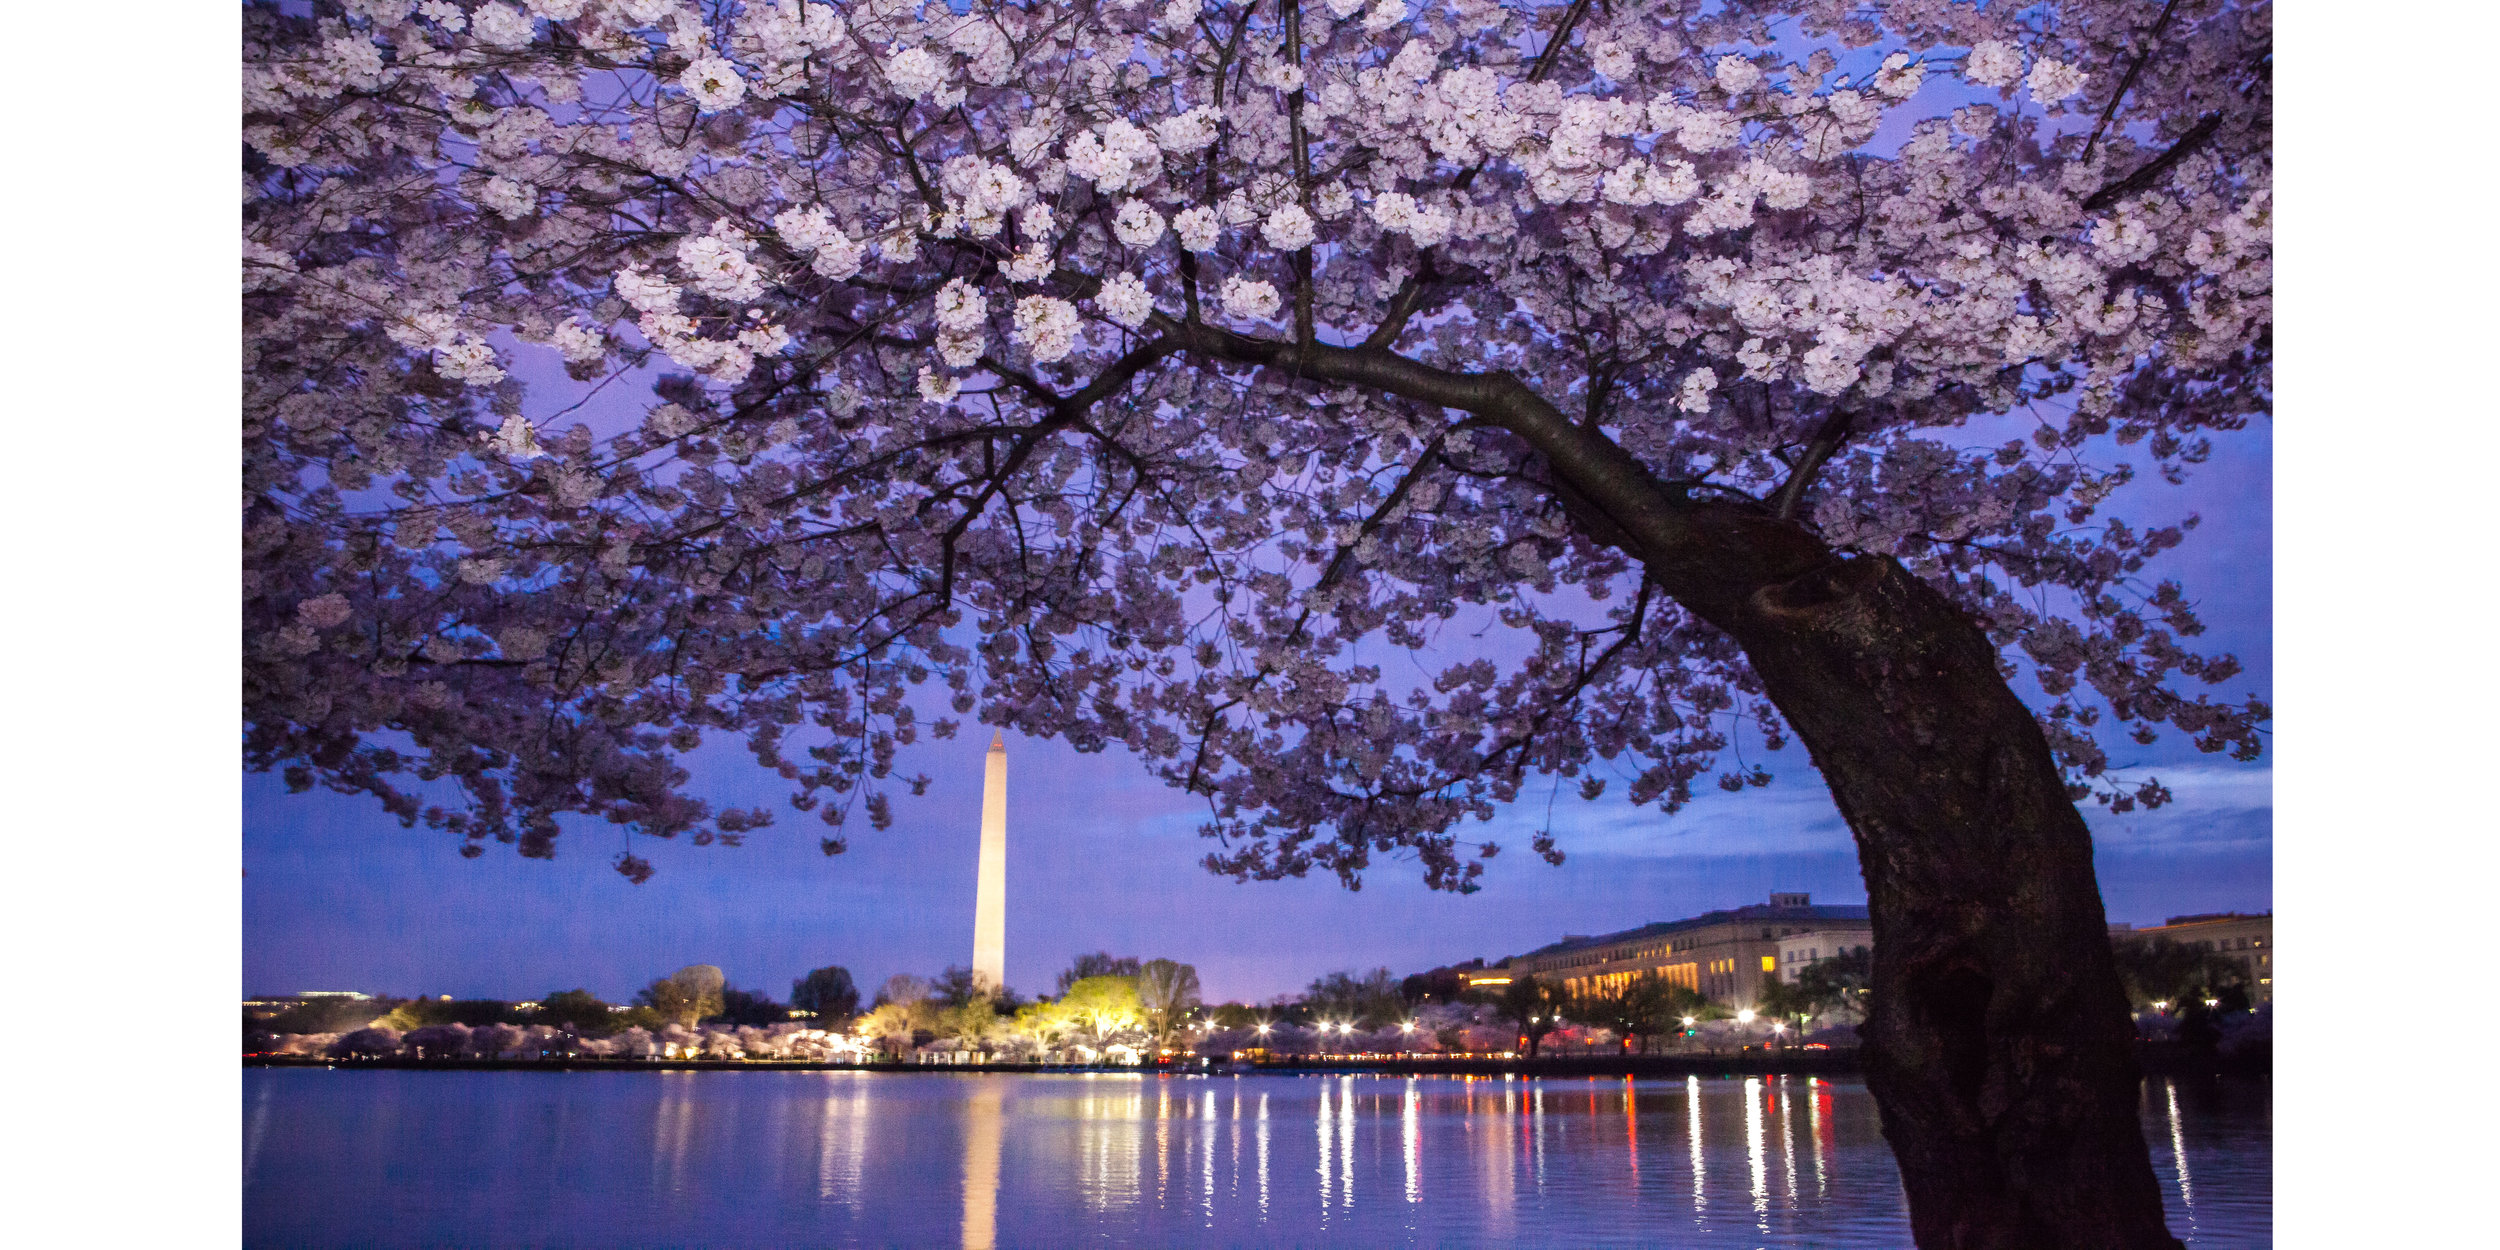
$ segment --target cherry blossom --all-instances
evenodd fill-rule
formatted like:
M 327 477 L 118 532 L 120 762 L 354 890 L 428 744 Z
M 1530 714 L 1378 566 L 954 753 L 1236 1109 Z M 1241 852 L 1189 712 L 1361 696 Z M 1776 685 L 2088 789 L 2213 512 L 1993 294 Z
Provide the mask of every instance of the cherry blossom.
M 2201 651 L 2194 595 L 2155 564 L 2198 520 L 2116 508 L 2131 481 L 2183 478 L 2271 404 L 2271 27 L 2265 3 L 1728 1 L 1703 7 L 1380 0 L 1067 5 L 565 0 L 399 4 L 244 10 L 245 758 L 297 785 L 371 794 L 397 818 L 540 858 L 599 830 L 735 844 L 775 816 L 699 795 L 683 757 L 709 740 L 739 742 L 834 851 L 895 819 L 913 748 L 977 721 L 1128 753 L 1206 806 L 1211 868 L 1243 878 L 1365 874 L 1404 858 L 1435 888 L 1473 889 L 1496 847 L 1473 826 L 1551 788 L 1676 811 L 1704 788 L 1762 785 L 1767 757 L 1820 768 L 1866 845 L 1871 895 L 1922 847 L 1980 835 L 1921 822 L 2031 798 L 1988 836 L 2083 836 L 2073 799 L 2130 809 L 2168 797 L 2112 751 L 2172 734 L 2244 760 L 2261 752 L 2268 709 L 2229 656 Z M 1885 744 L 1979 727 L 2017 780 L 1891 815 Z M 2101 942 L 2088 865 L 2047 912 L 1986 911 L 1991 926 L 2043 915 Z M 2045 1019 L 2068 947 L 2002 972 L 2033 994 L 1989 1019 Z M 1953 689 L 1957 712 L 1850 720 L 1914 677 Z M 2039 1034 L 2004 1053 L 2099 1055 L 2075 1033 Z M 1844 639 L 1872 650 L 1807 681 L 1798 667 Z M 1988 862 L 2043 872 L 2089 858 L 2013 851 Z M 1878 950 L 1945 952 L 1957 938 L 1935 928 Z M 1856 634 L 1813 623 L 1849 610 L 1878 614 Z
M 1256 320 L 1271 316 L 1281 305 L 1280 295 L 1272 284 L 1240 274 L 1235 274 L 1226 278 L 1220 294 L 1224 308 L 1233 316 Z
M 1021 298 L 1014 308 L 1014 337 L 1026 346 L 1036 362 L 1047 363 L 1063 359 L 1073 348 L 1079 324 L 1077 311 L 1071 303 L 1049 296 L 1035 295 Z
M 1123 203 L 1114 217 L 1114 233 L 1125 246 L 1141 249 L 1151 247 L 1161 239 L 1166 229 L 1165 218 L 1144 201 L 1131 199 Z

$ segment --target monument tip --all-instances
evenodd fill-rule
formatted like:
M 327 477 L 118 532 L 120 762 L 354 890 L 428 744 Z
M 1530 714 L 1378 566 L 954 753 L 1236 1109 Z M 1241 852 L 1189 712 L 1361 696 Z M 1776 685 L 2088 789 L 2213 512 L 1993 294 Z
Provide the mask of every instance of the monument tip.
M 989 751 L 1000 753 L 1004 752 L 1003 731 L 996 731 Z

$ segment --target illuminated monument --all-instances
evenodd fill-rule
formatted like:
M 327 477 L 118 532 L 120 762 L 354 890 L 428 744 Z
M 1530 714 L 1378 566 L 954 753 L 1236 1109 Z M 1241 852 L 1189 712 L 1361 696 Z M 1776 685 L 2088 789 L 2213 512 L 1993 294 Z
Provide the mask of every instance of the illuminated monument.
M 976 983 L 995 991 L 1004 987 L 1004 899 L 1006 860 L 1006 757 L 1002 733 L 995 736 L 987 755 L 983 796 L 972 967 Z

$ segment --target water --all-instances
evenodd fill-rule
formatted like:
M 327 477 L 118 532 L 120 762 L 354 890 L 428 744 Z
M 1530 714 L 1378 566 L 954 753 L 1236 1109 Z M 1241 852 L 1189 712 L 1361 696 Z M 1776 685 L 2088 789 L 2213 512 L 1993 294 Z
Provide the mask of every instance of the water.
M 1909 1244 L 1897 1175 L 1863 1084 L 1798 1077 L 1526 1080 L 1336 1076 L 965 1075 L 774 1071 L 592 1072 L 251 1069 L 244 1072 L 244 1227 L 248 1245 L 837 1245 L 842 1246 L 1303 1245 L 1823 1247 Z M 2270 1243 L 2270 1085 L 2266 1082 L 2153 1078 L 2144 1087 L 2145 1126 L 2175 1232 L 2198 1247 Z

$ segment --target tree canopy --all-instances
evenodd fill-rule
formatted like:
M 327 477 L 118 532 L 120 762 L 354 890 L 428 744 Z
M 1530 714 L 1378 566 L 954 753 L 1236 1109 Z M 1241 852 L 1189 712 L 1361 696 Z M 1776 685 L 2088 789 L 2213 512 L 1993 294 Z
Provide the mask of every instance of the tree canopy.
M 1378 852 L 1416 857 L 1433 886 L 1470 889 L 1493 847 L 1457 835 L 1542 773 L 1673 810 L 1711 782 L 1738 789 L 1768 774 L 1721 758 L 1740 733 L 1779 747 L 1787 727 L 1701 581 L 1701 539 L 1758 520 L 1821 550 L 1895 558 L 1971 616 L 2023 681 L 2070 786 L 2122 807 L 2165 797 L 2157 781 L 2117 779 L 2103 744 L 2177 729 L 2208 750 L 2255 754 L 2265 704 L 2191 693 L 2238 670 L 2191 647 L 2200 627 L 2185 587 L 2143 576 L 2196 518 L 2109 516 L 2110 495 L 2143 471 L 2177 478 L 2270 400 L 2270 34 L 2265 4 L 2083 0 L 2025 6 L 1736 0 L 1710 6 L 1198 0 L 1077 5 L 529 0 L 527 7 L 320 0 L 310 17 L 249 7 L 244 65 L 246 757 L 295 784 L 374 794 L 403 819 L 549 856 L 565 813 L 731 843 L 771 817 L 692 794 L 681 755 L 713 732 L 741 741 L 842 849 L 850 815 L 884 826 L 900 750 L 972 717 L 1096 750 L 1118 744 L 1209 804 L 1213 868 L 1251 878 L 1331 870 L 1353 885 Z
M 1055 982 L 1055 992 L 1065 995 L 1076 982 L 1097 977 L 1135 977 L 1141 973 L 1142 963 L 1136 956 L 1114 956 L 1105 950 L 1077 956 L 1068 968 L 1059 973 Z
M 1207 805 L 1211 869 L 1249 880 L 1328 872 L 1355 888 L 1380 855 L 1414 862 L 1432 888 L 1473 890 L 1498 843 L 1461 836 L 1537 783 L 1676 811 L 1701 788 L 1768 784 L 1758 753 L 1803 741 L 1859 842 L 1877 933 L 1866 1053 L 1922 1243 L 2171 1245 L 2137 1117 L 2129 1031 L 2078 802 L 2163 803 L 2161 782 L 2115 768 L 2108 748 L 2181 733 L 2202 750 L 2255 759 L 2269 711 L 2230 655 L 2201 652 L 2193 596 L 2154 565 L 2198 520 L 2146 511 L 2139 475 L 2177 482 L 2271 402 L 2271 8 L 2260 0 L 1719 0 L 1690 7 L 1553 0 L 859 0 L 317 2 L 246 9 L 243 87 L 245 761 L 307 787 L 371 794 L 403 820 L 549 857 L 568 814 L 654 836 L 735 842 L 773 817 L 696 794 L 682 757 L 712 737 L 739 742 L 842 851 L 852 816 L 887 827 L 904 749 L 975 720 L 1092 751 L 1117 746 Z
M 1377 967 L 1365 972 L 1345 970 L 1326 973 L 1309 984 L 1300 1001 L 1316 1021 L 1349 1024 L 1368 1030 L 1383 1027 L 1405 1018 L 1408 1004 L 1401 992 L 1401 980 L 1387 967 Z
M 637 994 L 636 1003 L 652 1010 L 664 1021 L 690 1027 L 704 1018 L 718 1014 L 724 1006 L 725 976 L 719 967 L 711 965 L 689 965 L 668 976 L 655 980 Z
M 1140 1003 L 1158 1045 L 1168 1045 L 1172 1035 L 1187 1015 L 1201 1003 L 1201 984 L 1195 966 L 1157 957 L 1142 964 L 1136 979 Z
M 829 966 L 812 970 L 793 982 L 791 1004 L 823 1018 L 838 1019 L 848 1017 L 858 1010 L 860 995 L 850 972 L 842 966 Z

